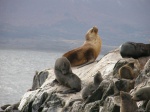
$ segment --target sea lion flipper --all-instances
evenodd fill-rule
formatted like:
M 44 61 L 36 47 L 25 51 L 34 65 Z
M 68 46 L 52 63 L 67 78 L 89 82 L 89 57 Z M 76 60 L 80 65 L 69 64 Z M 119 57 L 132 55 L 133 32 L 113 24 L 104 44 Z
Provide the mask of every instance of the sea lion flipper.
M 54 85 L 60 83 L 56 80 L 58 79 L 54 79 L 51 83 L 51 84 L 49 85 L 53 87 Z
M 94 62 L 96 60 L 92 59 L 86 63 L 79 66 L 78 68 L 80 68 L 86 65 L 88 65 Z

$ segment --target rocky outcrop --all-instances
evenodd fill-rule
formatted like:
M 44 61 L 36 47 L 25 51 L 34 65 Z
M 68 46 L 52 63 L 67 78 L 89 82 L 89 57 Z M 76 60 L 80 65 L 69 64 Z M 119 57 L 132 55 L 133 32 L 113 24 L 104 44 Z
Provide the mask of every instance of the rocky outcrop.
M 145 62 L 146 63 L 150 58 L 150 57 L 144 57 L 139 59 L 127 58 L 123 58 L 121 57 L 118 49 L 115 50 L 110 52 L 98 61 L 83 67 L 76 67 L 72 68 L 73 73 L 75 73 L 81 79 L 82 83 L 82 89 L 86 86 L 90 83 L 93 82 L 93 79 L 95 75 L 98 71 L 101 73 L 103 80 L 98 87 L 93 93 L 91 96 L 90 96 L 85 100 L 83 100 L 81 96 L 82 92 L 82 90 L 81 91 L 76 93 L 77 94 L 60 94 L 59 91 L 67 90 L 68 88 L 58 84 L 53 85 L 52 83 L 55 78 L 54 71 L 53 69 L 48 69 L 36 74 L 33 81 L 32 91 L 27 91 L 29 92 L 25 93 L 21 99 L 18 109 L 19 111 L 24 112 L 119 112 L 120 110 L 120 102 L 119 91 L 118 87 L 115 82 L 119 80 L 120 81 L 118 78 L 118 72 L 119 68 L 127 63 L 133 63 L 133 68 L 135 73 L 139 73 L 139 76 L 135 79 L 136 87 L 128 89 L 124 83 L 124 81 L 118 83 L 122 85 L 121 87 L 123 91 L 124 90 L 132 94 L 137 89 L 143 86 L 150 86 L 149 79 L 149 74 L 148 70 L 150 69 L 148 64 L 144 69 Z M 144 104 L 142 104 L 138 102 L 138 106 L 142 109 L 144 109 L 140 106 Z M 128 84 L 128 80 L 126 83 L 125 84 Z

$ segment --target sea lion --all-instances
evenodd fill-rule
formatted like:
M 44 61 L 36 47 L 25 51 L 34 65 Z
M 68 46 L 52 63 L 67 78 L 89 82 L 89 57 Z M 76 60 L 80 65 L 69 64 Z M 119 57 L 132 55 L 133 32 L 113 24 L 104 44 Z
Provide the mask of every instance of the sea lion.
M 138 109 L 137 105 L 135 101 L 130 98 L 132 98 L 131 95 L 126 92 L 121 91 L 120 94 L 121 101 L 120 108 L 120 112 L 136 112 Z
M 149 100 L 150 100 L 150 87 L 145 87 L 141 88 L 136 91 L 135 92 L 133 95 L 132 99 L 136 101 Z
M 100 37 L 98 33 L 98 28 L 95 26 L 89 30 L 86 34 L 85 39 L 86 39 L 83 45 L 80 47 L 67 52 L 64 55 L 63 53 L 63 57 L 66 57 L 70 62 L 72 67 L 73 66 L 77 66 L 85 64 L 88 64 L 94 62 L 98 56 L 100 52 L 101 48 L 101 46 L 102 42 Z
M 141 57 L 150 56 L 150 44 L 137 43 L 133 42 L 127 42 L 123 44 L 122 44 L 120 48 L 120 53 L 123 58 L 130 58 L 131 57 L 136 59 Z
M 118 74 L 119 78 L 132 79 L 133 79 L 137 78 L 139 74 L 137 69 L 134 69 L 134 67 L 132 67 L 127 64 L 125 65 L 120 68 L 119 69 Z M 134 66 L 134 63 L 133 64 Z
M 103 105 L 104 102 L 107 97 L 114 94 L 114 85 L 113 81 L 109 80 L 104 80 L 99 84 L 98 88 L 94 91 L 93 92 L 90 96 L 89 94 L 89 96 L 85 101 L 83 105 L 84 108 L 86 104 L 97 101 L 98 100 L 100 100 L 100 105 Z
M 69 60 L 65 57 L 60 57 L 62 58 L 59 58 L 56 60 L 54 70 L 56 78 L 56 82 L 57 80 L 59 84 L 60 82 L 60 84 L 70 88 L 72 88 L 68 90 L 63 92 L 61 92 L 65 94 L 70 93 L 79 92 L 81 89 L 81 81 L 79 77 L 75 74 L 72 72 L 71 67 Z
M 85 100 L 97 89 L 99 85 L 102 81 L 103 79 L 100 72 L 98 71 L 94 77 L 94 82 L 87 85 L 87 86 L 82 89 L 82 98 Z
M 121 91 L 128 92 L 132 89 L 134 88 L 135 81 L 134 80 L 122 79 L 117 79 L 119 80 L 115 81 L 115 85 L 118 90 Z

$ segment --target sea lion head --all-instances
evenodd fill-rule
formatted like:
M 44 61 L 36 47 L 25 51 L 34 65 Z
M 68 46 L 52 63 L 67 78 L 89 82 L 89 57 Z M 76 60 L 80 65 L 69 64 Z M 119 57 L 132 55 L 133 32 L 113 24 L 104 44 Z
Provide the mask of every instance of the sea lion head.
M 150 99 L 149 95 L 150 96 L 149 92 L 150 94 L 150 87 L 144 87 L 139 89 L 133 94 L 133 95 L 132 99 L 136 101 L 147 100 L 149 100 Z
M 99 85 L 102 81 L 103 79 L 100 72 L 99 71 L 95 74 L 94 79 L 94 83 L 95 85 Z
M 65 57 L 61 57 L 63 58 L 58 58 L 55 63 L 55 70 L 59 70 L 63 75 L 65 75 L 69 73 L 72 73 L 71 66 L 69 60 Z
M 85 36 L 86 40 L 87 41 L 91 41 L 96 39 L 98 34 L 98 28 L 95 26 L 89 30 L 86 34 L 86 38 Z

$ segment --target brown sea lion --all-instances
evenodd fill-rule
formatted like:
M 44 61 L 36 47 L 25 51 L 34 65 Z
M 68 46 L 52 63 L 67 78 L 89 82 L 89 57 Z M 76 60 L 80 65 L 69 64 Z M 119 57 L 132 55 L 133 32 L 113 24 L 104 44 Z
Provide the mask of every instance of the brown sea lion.
M 138 89 L 133 95 L 132 99 L 136 101 L 149 100 L 150 100 L 150 87 L 145 87 Z
M 100 72 L 98 71 L 94 77 L 94 82 L 93 83 L 89 83 L 86 87 L 82 89 L 82 98 L 85 100 L 97 89 L 99 85 L 102 81 L 103 79 Z
M 126 92 L 121 91 L 120 94 L 121 101 L 120 108 L 120 112 L 137 112 L 138 108 L 136 102 L 135 101 L 130 98 L 132 98 L 131 95 Z
M 117 79 L 119 80 L 115 81 L 115 85 L 118 90 L 121 91 L 128 92 L 132 89 L 134 88 L 135 81 L 134 80 L 122 79 Z
M 133 69 L 135 68 L 130 66 L 127 64 L 125 65 L 120 68 L 118 72 L 119 78 L 129 79 L 133 79 L 137 78 L 139 74 L 137 69 Z M 134 62 L 133 65 L 134 66 Z
M 150 56 L 150 44 L 137 43 L 133 42 L 127 42 L 123 44 L 122 44 L 120 48 L 120 53 L 123 58 L 130 58 L 131 57 L 136 59 L 141 57 Z
M 79 92 L 81 89 L 81 81 L 79 77 L 75 74 L 72 72 L 70 63 L 68 59 L 64 57 L 61 58 L 58 58 L 55 63 L 55 67 L 54 70 L 56 78 L 56 82 L 57 80 L 59 84 L 60 82 L 60 84 L 65 86 L 71 88 L 71 89 L 61 92 L 65 94 L 70 93 Z
M 72 67 L 73 66 L 77 66 L 85 64 L 88 64 L 94 62 L 98 56 L 100 52 L 101 48 L 101 46 L 102 42 L 100 37 L 98 33 L 98 28 L 94 26 L 94 27 L 89 30 L 86 34 L 85 39 L 86 39 L 83 45 L 80 47 L 67 52 L 68 53 L 63 54 L 63 57 L 66 57 L 70 62 Z

